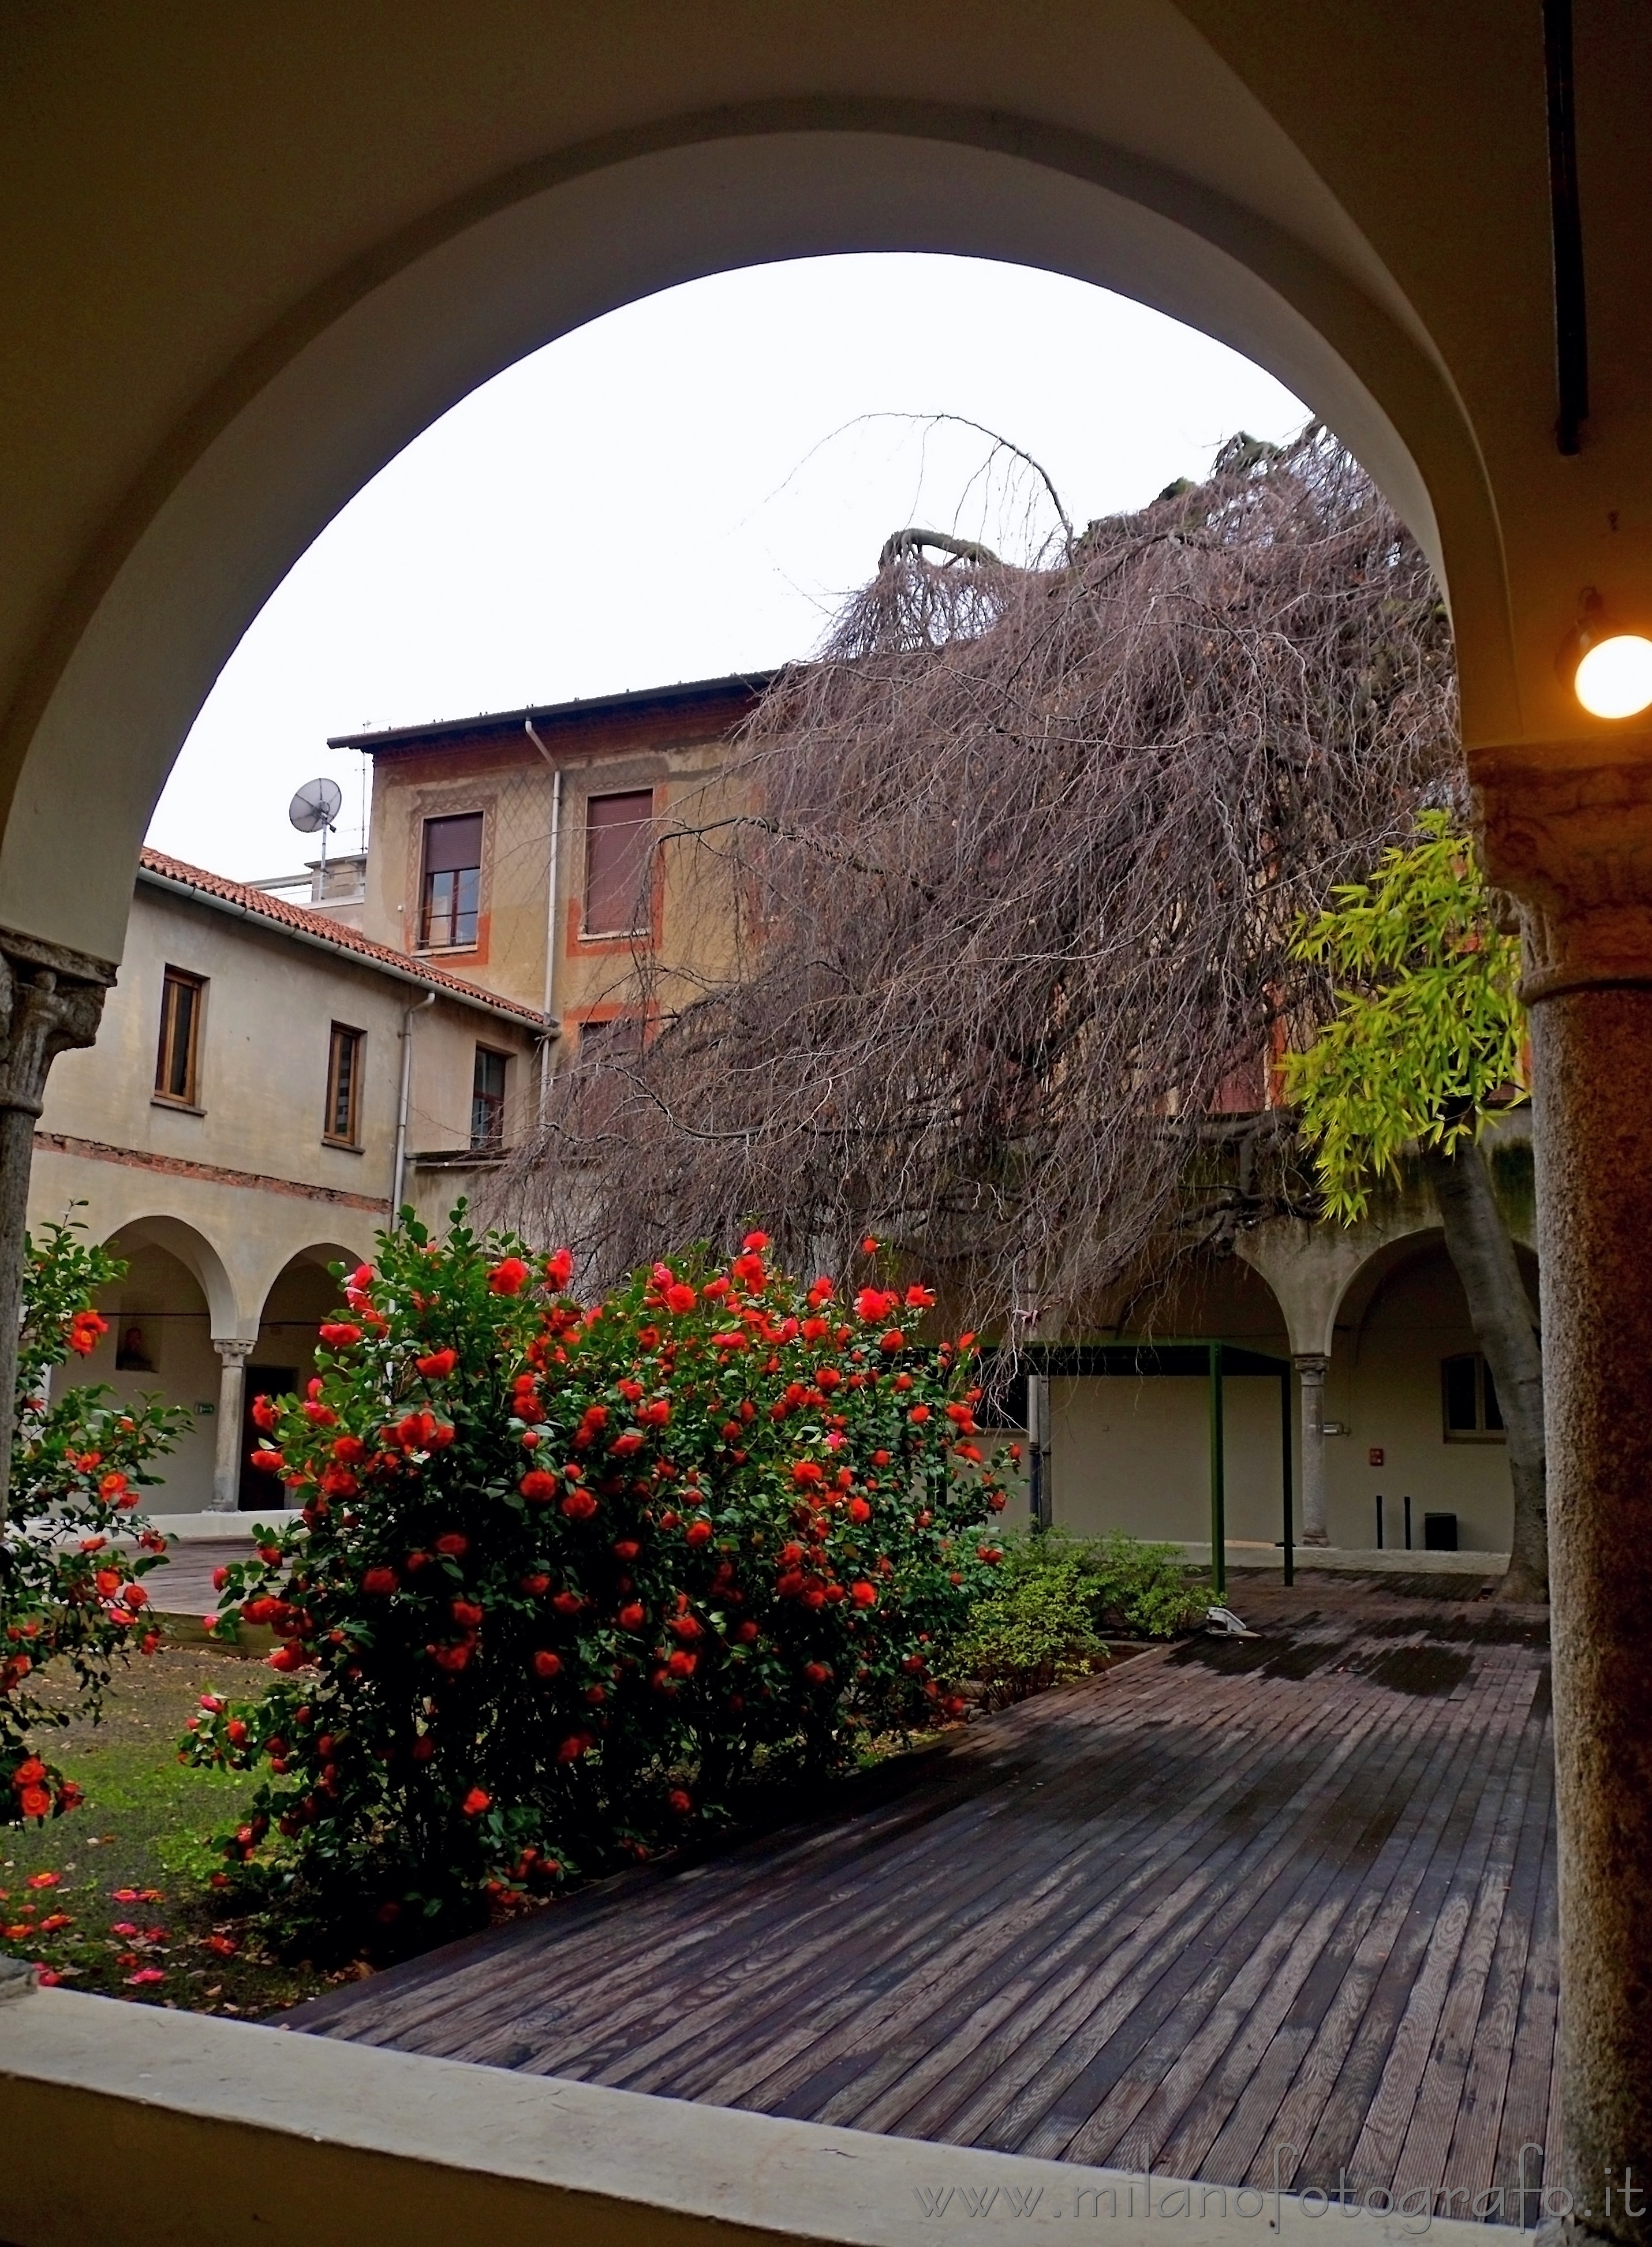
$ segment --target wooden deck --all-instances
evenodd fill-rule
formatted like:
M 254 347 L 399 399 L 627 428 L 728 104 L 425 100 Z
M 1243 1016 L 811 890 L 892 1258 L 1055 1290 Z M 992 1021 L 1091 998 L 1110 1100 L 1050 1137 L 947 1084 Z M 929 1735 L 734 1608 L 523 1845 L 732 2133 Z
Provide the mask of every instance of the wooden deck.
M 1451 2212 L 1536 2222 L 1526 2186 L 1558 2174 L 1554 1833 L 1546 1643 L 1541 1612 L 1494 1608 L 1475 1581 L 1319 1578 L 1240 1585 L 1232 1596 L 1263 1636 L 1157 1650 L 976 1727 L 909 1792 L 845 1818 L 767 1838 L 672 1876 L 631 1876 L 550 1912 L 331 1995 L 289 2019 L 311 2032 L 869 2130 L 1206 2180 L 1337 2189 L 1451 2192 Z M 1504 2209 L 1473 2201 L 1500 2185 Z

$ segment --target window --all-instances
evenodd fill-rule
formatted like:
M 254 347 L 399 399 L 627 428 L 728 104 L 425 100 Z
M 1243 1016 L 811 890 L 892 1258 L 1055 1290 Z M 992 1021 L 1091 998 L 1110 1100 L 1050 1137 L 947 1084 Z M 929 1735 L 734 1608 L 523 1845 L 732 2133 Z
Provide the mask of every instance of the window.
M 1451 1442 L 1501 1442 L 1505 1440 L 1504 1424 L 1490 1369 L 1479 1354 L 1462 1354 L 1443 1360 L 1442 1371 L 1444 1441 Z
M 473 1149 L 500 1149 L 504 1144 L 504 1117 L 508 1055 L 480 1046 L 475 1048 L 472 1102 L 470 1143 Z
M 481 814 L 427 820 L 424 829 L 423 872 L 420 918 L 420 945 L 427 948 L 472 947 L 477 941 L 479 916 L 483 819 Z
M 645 932 L 651 920 L 645 886 L 649 863 L 648 836 L 653 802 L 652 789 L 588 797 L 586 815 L 587 846 L 583 932 L 587 935 L 624 936 Z
M 199 1031 L 205 987 L 205 980 L 169 966 L 165 969 L 154 1091 L 157 1099 L 188 1107 L 197 1106 Z
M 331 1026 L 324 1137 L 331 1142 L 352 1146 L 359 1142 L 359 1090 L 364 1033 L 336 1023 Z

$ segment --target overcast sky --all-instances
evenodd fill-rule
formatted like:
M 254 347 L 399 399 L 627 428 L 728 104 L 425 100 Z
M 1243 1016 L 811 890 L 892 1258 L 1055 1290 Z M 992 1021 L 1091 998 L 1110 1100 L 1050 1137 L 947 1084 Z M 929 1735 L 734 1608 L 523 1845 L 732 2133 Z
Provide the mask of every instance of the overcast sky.
M 1055 512 L 1034 477 L 987 468 L 988 441 L 927 417 L 948 413 L 986 425 L 1038 458 L 1075 522 L 1145 502 L 1175 476 L 1203 475 L 1219 442 L 1239 428 L 1279 439 L 1307 419 L 1299 401 L 1246 360 L 1171 320 L 1083 283 L 1016 267 L 945 257 L 856 256 L 752 269 L 683 286 L 611 313 L 520 363 L 470 395 L 399 455 L 328 525 L 250 627 L 201 711 L 156 811 L 150 840 L 175 855 L 241 878 L 297 869 L 316 847 L 287 824 L 288 799 L 304 780 L 331 773 L 345 794 L 334 850 L 357 843 L 365 761 L 324 747 L 328 734 L 453 717 L 764 666 L 809 652 L 840 597 L 870 574 L 884 536 L 906 523 L 958 529 L 1020 558 L 1055 529 Z

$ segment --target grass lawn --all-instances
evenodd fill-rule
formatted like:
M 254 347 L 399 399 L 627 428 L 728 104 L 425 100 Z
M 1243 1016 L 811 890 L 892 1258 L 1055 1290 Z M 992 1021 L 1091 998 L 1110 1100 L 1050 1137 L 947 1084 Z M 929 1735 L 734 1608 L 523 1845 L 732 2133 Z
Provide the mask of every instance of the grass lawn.
M 118 1675 L 99 1725 L 78 1719 L 65 1731 L 38 1732 L 36 1745 L 85 1790 L 81 1808 L 43 1825 L 0 1827 L 0 1952 L 38 1963 L 60 1977 L 63 1986 L 174 2007 L 255 2018 L 282 2009 L 345 1977 L 279 1964 L 236 1920 L 228 1918 L 210 1878 L 221 1861 L 210 1848 L 210 1836 L 239 1820 L 256 1786 L 255 1776 L 193 1769 L 178 1762 L 175 1744 L 202 1693 L 215 1690 L 244 1697 L 263 1677 L 258 1665 L 203 1648 L 164 1646 Z

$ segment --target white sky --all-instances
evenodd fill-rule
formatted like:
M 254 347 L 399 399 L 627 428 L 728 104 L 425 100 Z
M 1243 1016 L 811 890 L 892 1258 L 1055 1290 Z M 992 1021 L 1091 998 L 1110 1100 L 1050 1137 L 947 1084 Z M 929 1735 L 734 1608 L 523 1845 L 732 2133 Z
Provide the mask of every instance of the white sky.
M 973 433 L 903 419 L 947 413 L 988 425 L 1042 462 L 1075 522 L 1145 502 L 1176 475 L 1202 475 L 1218 443 L 1239 428 L 1280 439 L 1307 418 L 1300 402 L 1247 360 L 1165 318 L 1084 283 L 1021 268 L 945 257 L 851 256 L 746 270 L 682 286 L 618 311 L 523 360 L 468 396 L 394 459 L 324 529 L 251 625 L 205 703 L 156 811 L 149 838 L 160 849 L 236 878 L 296 870 L 317 846 L 288 827 L 286 804 L 302 781 L 331 773 L 345 792 L 333 850 L 356 845 L 365 760 L 324 747 L 328 734 L 441 719 L 765 666 L 809 651 L 841 594 L 869 576 L 885 536 L 905 523 L 957 529 L 1019 557 L 1052 529 L 1055 516 L 1030 475 L 982 475 L 989 442 Z

